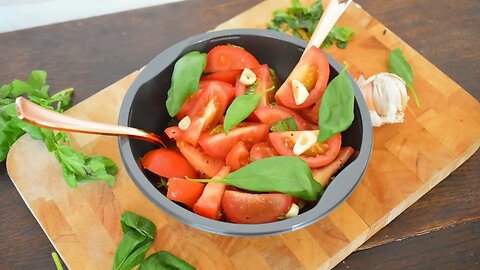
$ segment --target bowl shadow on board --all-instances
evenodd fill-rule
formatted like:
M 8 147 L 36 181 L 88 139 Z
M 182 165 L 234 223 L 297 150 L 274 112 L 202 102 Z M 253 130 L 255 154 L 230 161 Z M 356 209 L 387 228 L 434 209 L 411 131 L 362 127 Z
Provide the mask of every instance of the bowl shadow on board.
M 168 199 L 155 187 L 158 177 L 142 169 L 139 160 L 145 153 L 156 148 L 154 144 L 134 139 L 122 138 L 118 140 L 123 163 L 131 178 L 140 190 L 155 204 L 161 209 L 181 222 L 198 229 L 217 234 L 233 236 L 259 236 L 272 235 L 297 230 L 323 218 L 341 204 L 353 191 L 360 181 L 365 171 L 370 155 L 372 147 L 372 129 L 367 108 L 359 89 L 349 75 L 351 81 L 355 91 L 354 122 L 347 130 L 342 133 L 343 145 L 353 147 L 357 152 L 346 167 L 345 166 L 328 187 L 319 201 L 312 208 L 293 218 L 265 224 L 236 224 L 204 218 Z M 187 39 L 176 44 L 164 51 L 150 62 L 131 85 L 123 101 L 120 111 L 119 124 L 138 128 L 162 134 L 171 119 L 166 110 L 165 104 L 175 62 L 184 54 L 194 50 L 206 52 L 218 45 L 233 44 L 244 48 L 255 56 L 261 64 L 266 63 L 278 73 L 279 78 L 283 82 L 289 74 L 302 54 L 306 45 L 305 41 L 285 34 L 267 30 L 249 29 L 234 29 L 201 34 Z M 330 65 L 330 80 L 337 76 L 343 67 L 327 54 Z

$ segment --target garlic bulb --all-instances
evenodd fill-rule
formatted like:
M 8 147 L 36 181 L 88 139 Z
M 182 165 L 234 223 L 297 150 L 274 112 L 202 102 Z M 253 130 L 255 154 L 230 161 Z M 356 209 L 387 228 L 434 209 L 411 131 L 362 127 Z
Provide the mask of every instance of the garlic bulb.
M 388 73 L 379 73 L 365 80 L 364 76 L 360 76 L 357 80 L 357 84 L 360 88 L 365 98 L 371 117 L 373 126 L 380 126 L 386 123 L 403 123 L 404 111 L 407 105 L 409 98 L 407 92 L 405 83 L 402 78 L 394 74 Z

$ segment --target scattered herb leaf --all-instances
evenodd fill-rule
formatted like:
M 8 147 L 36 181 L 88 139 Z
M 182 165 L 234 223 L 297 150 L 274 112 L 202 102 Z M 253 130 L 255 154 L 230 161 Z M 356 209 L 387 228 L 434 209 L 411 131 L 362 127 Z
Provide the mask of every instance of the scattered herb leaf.
M 298 128 L 295 121 L 293 117 L 289 117 L 279 121 L 270 127 L 270 131 L 273 132 L 296 131 L 298 130 Z
M 161 251 L 151 255 L 140 265 L 139 270 L 195 270 L 195 268 L 183 260 L 170 253 L 166 251 Z
M 397 75 L 402 78 L 405 82 L 408 89 L 413 96 L 417 107 L 420 107 L 420 102 L 418 97 L 413 87 L 413 70 L 404 57 L 401 49 L 398 48 L 390 52 L 389 57 L 389 72 Z
M 207 54 L 196 51 L 192 51 L 182 56 L 175 64 L 172 79 L 171 86 L 168 92 L 168 97 L 166 103 L 166 107 L 170 116 L 173 117 L 179 112 L 183 104 L 188 97 L 197 91 L 198 91 L 200 78 L 205 68 L 206 64 Z
M 324 10 L 321 1 L 316 1 L 309 7 L 303 7 L 298 0 L 292 0 L 292 5 L 286 10 L 276 10 L 273 14 L 273 18 L 267 27 L 269 29 L 293 34 L 293 35 L 306 40 L 310 39 Z M 334 26 L 334 27 L 326 38 L 321 47 L 324 48 L 329 47 L 335 43 L 338 48 L 345 48 L 348 42 L 352 37 L 354 33 L 353 29 L 346 27 Z
M 14 101 L 18 96 L 25 95 L 33 102 L 41 106 L 61 113 L 71 105 L 71 96 L 74 90 L 70 88 L 61 91 L 51 96 L 48 92 L 49 87 L 46 83 L 47 73 L 41 70 L 36 70 L 32 72 L 27 81 L 14 80 L 9 84 L 0 87 L 0 95 L 1 99 L 0 108 L 0 162 L 5 159 L 11 146 L 19 137 L 27 133 L 35 140 L 42 140 L 49 152 L 52 152 L 60 163 L 62 168 L 62 173 L 68 185 L 75 188 L 79 182 L 85 182 L 97 180 L 103 180 L 112 185 L 116 182 L 113 175 L 119 170 L 111 159 L 101 156 L 93 156 L 89 157 L 71 148 L 68 137 L 65 132 L 59 132 L 55 133 L 51 130 L 40 128 L 20 120 L 17 116 Z
M 52 252 L 51 255 L 57 270 L 64 270 L 64 269 L 59 258 L 58 254 L 56 252 Z
M 246 93 L 244 94 L 248 95 L 251 95 L 256 93 L 256 89 L 258 88 L 258 81 L 254 81 L 256 82 L 254 83 L 253 84 L 246 87 Z
M 115 253 L 113 267 L 114 270 L 129 270 L 142 262 L 147 251 L 150 247 L 152 245 L 155 234 L 156 228 L 155 224 L 143 217 L 127 211 L 121 217 L 120 221 L 122 230 L 124 234 L 122 239 Z
M 192 181 L 203 182 L 218 182 L 233 186 L 250 191 L 261 192 L 279 192 L 291 195 L 309 201 L 314 201 L 318 199 L 323 192 L 323 188 L 318 182 L 313 179 L 312 172 L 306 162 L 299 157 L 285 156 L 276 156 L 255 161 L 229 174 L 223 179 L 195 179 Z
M 335 134 L 339 133 L 347 129 L 353 121 L 354 117 L 354 93 L 352 84 L 346 73 L 347 65 L 328 85 L 323 95 L 319 110 L 319 124 L 318 122 L 319 129 L 318 142 L 323 142 L 331 137 Z

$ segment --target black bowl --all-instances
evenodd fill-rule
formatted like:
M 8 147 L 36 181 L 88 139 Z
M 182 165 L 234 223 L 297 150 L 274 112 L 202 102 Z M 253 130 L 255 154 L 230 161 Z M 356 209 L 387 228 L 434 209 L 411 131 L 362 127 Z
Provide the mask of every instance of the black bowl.
M 139 189 L 154 203 L 165 212 L 182 222 L 195 228 L 218 234 L 234 236 L 257 236 L 272 235 L 292 231 L 306 226 L 324 217 L 342 203 L 352 193 L 364 174 L 370 155 L 372 147 L 372 129 L 367 107 L 361 93 L 349 74 L 350 79 L 355 90 L 355 119 L 350 128 L 343 133 L 343 145 L 352 146 L 356 151 L 355 157 L 335 178 L 316 205 L 309 210 L 293 218 L 270 223 L 252 225 L 231 223 L 204 218 L 168 199 L 154 185 L 156 177 L 141 167 L 139 160 L 145 153 L 156 148 L 154 144 L 143 141 L 125 138 L 118 138 L 119 146 L 123 162 L 130 176 Z M 276 70 L 281 80 L 285 80 L 288 75 L 298 61 L 304 50 L 306 42 L 300 39 L 277 32 L 265 30 L 247 29 L 239 29 L 205 33 L 189 38 L 174 45 L 164 51 L 152 60 L 139 75 L 130 87 L 122 103 L 119 118 L 119 125 L 130 126 L 162 134 L 170 119 L 165 106 L 174 64 L 183 54 L 194 50 L 206 52 L 218 45 L 232 44 L 240 46 L 250 52 L 262 63 L 266 63 L 271 67 Z M 327 54 L 330 65 L 330 81 L 342 70 L 342 66 Z

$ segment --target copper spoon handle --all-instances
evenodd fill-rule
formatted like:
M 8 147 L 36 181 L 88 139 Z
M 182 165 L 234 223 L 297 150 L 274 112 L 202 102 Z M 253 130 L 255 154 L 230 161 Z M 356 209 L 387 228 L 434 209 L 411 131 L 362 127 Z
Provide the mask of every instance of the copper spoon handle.
M 331 0 L 323 13 L 311 38 L 305 50 L 305 53 L 311 46 L 320 47 L 323 42 L 340 17 L 345 11 L 349 5 L 353 0 Z
M 56 130 L 60 130 L 73 132 L 93 134 L 117 136 L 124 136 L 151 142 L 161 146 L 164 146 L 163 142 L 157 134 L 152 133 L 139 129 L 130 127 L 106 124 L 92 121 L 83 120 L 49 110 L 38 105 L 22 97 L 18 97 L 16 100 L 16 109 L 19 119 L 23 120 L 40 127 Z

